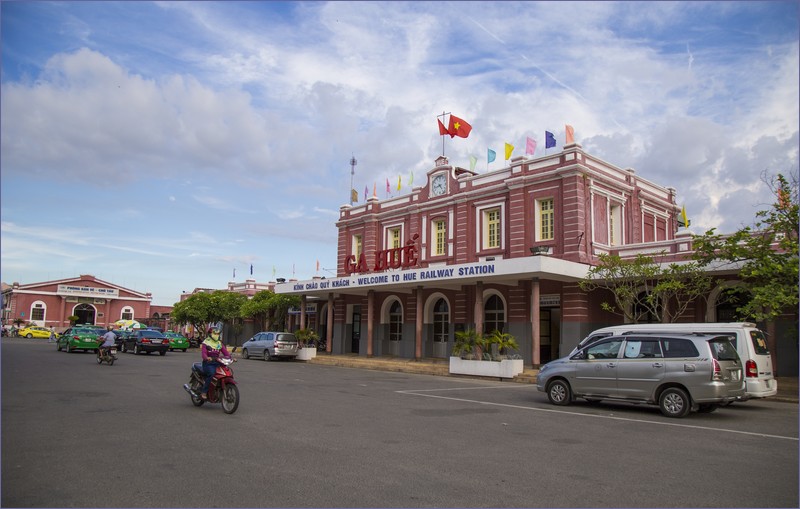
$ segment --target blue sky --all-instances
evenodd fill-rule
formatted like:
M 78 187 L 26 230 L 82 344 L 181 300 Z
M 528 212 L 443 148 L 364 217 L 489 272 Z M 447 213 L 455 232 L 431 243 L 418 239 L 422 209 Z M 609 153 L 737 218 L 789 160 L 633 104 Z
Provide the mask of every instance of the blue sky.
M 351 156 L 358 160 L 353 184 L 362 199 L 365 185 L 383 200 L 388 177 L 393 195 L 409 193 L 408 176 L 419 186 L 443 148 L 435 117 L 446 110 L 472 123 L 469 138 L 446 139 L 445 151 L 451 163 L 468 168 L 470 154 L 479 157 L 477 171 L 486 171 L 487 147 L 499 154 L 488 170 L 501 168 L 505 141 L 517 146 L 513 155 L 523 154 L 526 136 L 537 140 L 541 156 L 545 129 L 555 133 L 560 151 L 566 123 L 574 127 L 576 141 L 592 154 L 661 185 L 674 187 L 696 234 L 712 227 L 727 233 L 754 222 L 755 213 L 773 201 L 760 175 L 797 172 L 799 107 L 798 2 L 251 2 L 1 2 L 2 58 L 0 185 L 0 279 L 28 283 L 88 274 L 139 291 L 153 292 L 154 304 L 170 305 L 196 287 L 225 288 L 236 270 L 236 282 L 253 275 L 260 283 L 279 277 L 305 279 L 336 274 L 338 208 L 349 202 Z

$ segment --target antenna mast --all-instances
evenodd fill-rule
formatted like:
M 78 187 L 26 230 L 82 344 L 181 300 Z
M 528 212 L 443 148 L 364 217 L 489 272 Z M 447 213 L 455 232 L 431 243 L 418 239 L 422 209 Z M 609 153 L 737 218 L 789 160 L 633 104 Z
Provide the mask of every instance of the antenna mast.
M 350 201 L 351 206 L 354 202 L 353 195 L 354 169 L 357 164 L 357 161 L 354 156 L 352 156 L 350 161 L 351 169 L 351 180 Z

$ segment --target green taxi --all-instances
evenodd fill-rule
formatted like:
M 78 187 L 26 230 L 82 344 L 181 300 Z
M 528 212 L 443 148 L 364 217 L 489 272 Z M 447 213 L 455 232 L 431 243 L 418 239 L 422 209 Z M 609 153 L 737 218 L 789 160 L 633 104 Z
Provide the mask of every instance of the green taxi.
M 170 331 L 168 331 L 163 334 L 169 339 L 169 351 L 181 350 L 185 353 L 190 346 L 190 342 L 186 337 L 179 333 Z
M 57 351 L 63 350 L 69 353 L 76 350 L 91 351 L 97 350 L 99 344 L 98 339 L 103 333 L 103 329 L 80 327 L 76 326 L 70 328 L 63 332 L 57 340 Z

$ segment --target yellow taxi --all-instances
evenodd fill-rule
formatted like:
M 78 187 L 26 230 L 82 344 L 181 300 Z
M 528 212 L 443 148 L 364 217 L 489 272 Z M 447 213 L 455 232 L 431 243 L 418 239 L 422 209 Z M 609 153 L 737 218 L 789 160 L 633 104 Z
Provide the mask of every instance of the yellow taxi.
M 50 337 L 50 329 L 48 328 L 37 326 L 29 326 L 18 330 L 18 336 L 28 338 L 44 338 L 46 339 Z M 58 334 L 55 335 L 58 337 Z

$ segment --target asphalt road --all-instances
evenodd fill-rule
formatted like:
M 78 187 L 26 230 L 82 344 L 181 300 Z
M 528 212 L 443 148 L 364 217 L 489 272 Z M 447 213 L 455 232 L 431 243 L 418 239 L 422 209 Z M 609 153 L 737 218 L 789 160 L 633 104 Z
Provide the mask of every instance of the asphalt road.
M 2 358 L 2 489 L 0 503 L 3 507 L 798 507 L 798 406 L 777 401 L 753 401 L 677 420 L 664 418 L 656 408 L 609 404 L 554 407 L 532 385 L 352 369 L 295 362 L 238 361 L 234 367 L 242 398 L 238 412 L 226 416 L 218 404 L 195 408 L 182 387 L 199 352 L 142 355 L 122 354 L 115 366 L 97 365 L 93 354 L 56 352 L 45 340 L 2 339 L 0 351 Z

